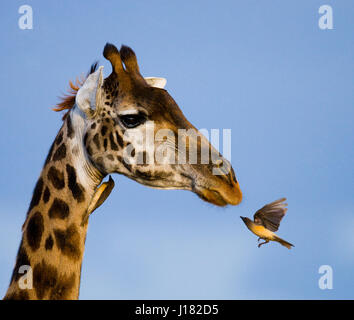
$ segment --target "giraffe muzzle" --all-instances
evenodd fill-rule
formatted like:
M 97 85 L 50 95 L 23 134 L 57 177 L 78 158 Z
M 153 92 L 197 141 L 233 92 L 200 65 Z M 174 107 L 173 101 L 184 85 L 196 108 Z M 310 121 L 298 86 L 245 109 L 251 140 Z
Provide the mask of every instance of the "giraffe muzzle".
M 240 188 L 239 184 L 232 174 L 230 172 L 230 176 L 225 177 L 221 178 L 221 176 L 213 179 L 219 179 L 217 187 L 212 187 L 195 184 L 193 191 L 202 199 L 215 205 L 219 206 L 234 205 L 238 205 L 242 200 L 242 192 Z

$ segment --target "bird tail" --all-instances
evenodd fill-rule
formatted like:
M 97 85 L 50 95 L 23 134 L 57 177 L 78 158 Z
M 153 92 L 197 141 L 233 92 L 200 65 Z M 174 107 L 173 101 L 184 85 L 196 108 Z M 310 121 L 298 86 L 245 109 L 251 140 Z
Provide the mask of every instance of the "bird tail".
M 295 246 L 294 245 L 276 236 L 275 235 L 275 239 L 274 240 L 278 242 L 282 245 L 288 248 L 288 249 L 292 249 L 290 248 Z

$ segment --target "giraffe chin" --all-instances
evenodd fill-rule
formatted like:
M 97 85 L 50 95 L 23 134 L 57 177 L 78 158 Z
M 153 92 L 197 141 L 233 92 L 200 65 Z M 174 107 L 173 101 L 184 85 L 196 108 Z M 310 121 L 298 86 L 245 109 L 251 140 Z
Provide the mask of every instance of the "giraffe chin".
M 196 187 L 194 191 L 201 199 L 205 201 L 221 207 L 223 207 L 229 205 L 238 205 L 242 200 L 242 194 L 239 188 L 235 188 L 235 190 L 234 194 L 230 196 L 227 192 L 227 194 L 223 194 L 217 190 L 213 190 L 201 187 Z

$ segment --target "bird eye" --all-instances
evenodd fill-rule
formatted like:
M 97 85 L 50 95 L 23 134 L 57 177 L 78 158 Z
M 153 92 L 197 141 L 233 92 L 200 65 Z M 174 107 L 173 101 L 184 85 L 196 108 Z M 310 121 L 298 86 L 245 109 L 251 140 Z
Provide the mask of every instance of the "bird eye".
M 141 114 L 128 114 L 126 115 L 121 115 L 119 118 L 123 125 L 127 128 L 134 128 L 142 124 L 146 121 L 146 119 L 145 115 Z

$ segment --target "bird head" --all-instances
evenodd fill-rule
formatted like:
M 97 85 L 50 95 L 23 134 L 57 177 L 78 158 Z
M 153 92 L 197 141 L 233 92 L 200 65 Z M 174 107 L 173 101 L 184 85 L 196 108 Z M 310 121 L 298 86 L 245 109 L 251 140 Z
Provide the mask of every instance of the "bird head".
M 252 222 L 248 217 L 244 217 L 240 216 L 240 217 L 247 226 L 250 222 Z

